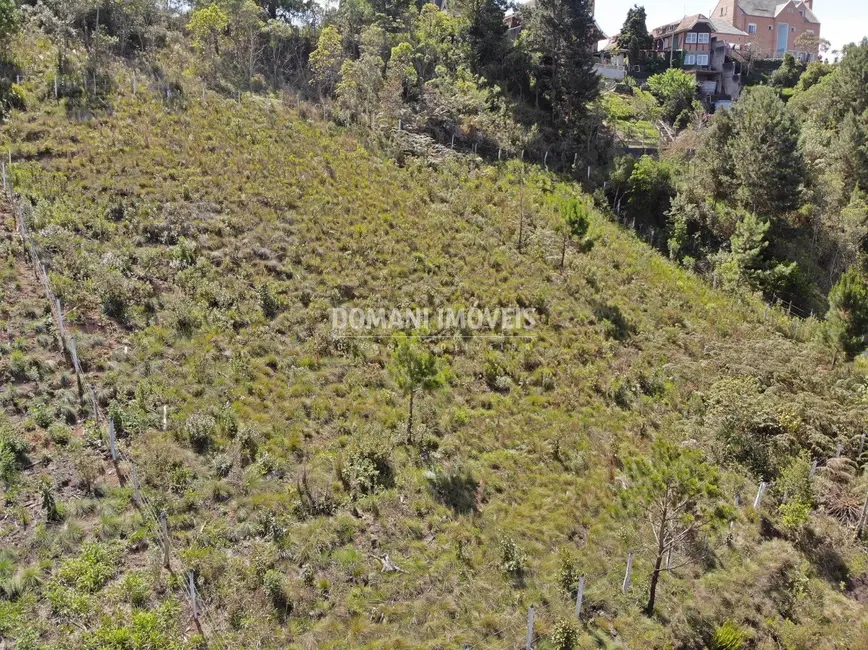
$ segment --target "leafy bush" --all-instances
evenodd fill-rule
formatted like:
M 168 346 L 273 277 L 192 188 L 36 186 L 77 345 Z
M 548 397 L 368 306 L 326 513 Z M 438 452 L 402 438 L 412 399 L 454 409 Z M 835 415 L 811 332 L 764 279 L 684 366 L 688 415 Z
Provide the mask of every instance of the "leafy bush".
M 576 646 L 578 642 L 578 632 L 576 627 L 573 622 L 565 619 L 561 619 L 554 626 L 550 640 L 553 650 L 573 650 Z
M 384 489 L 388 489 L 394 485 L 394 471 L 391 460 L 391 451 L 385 443 L 366 442 L 354 446 L 347 455 L 339 470 L 339 477 L 345 487 L 355 494 L 369 494 Z
M 500 561 L 499 566 L 502 571 L 515 579 L 521 579 L 525 571 L 526 555 L 521 548 L 512 538 L 506 537 L 501 537 L 498 542 L 498 549 L 500 557 Z
M 264 591 L 276 609 L 283 614 L 287 614 L 292 609 L 292 605 L 289 599 L 284 576 L 280 572 L 273 570 L 267 570 L 264 575 L 262 582 Z
M 118 546 L 107 543 L 89 543 L 84 546 L 78 557 L 64 561 L 58 571 L 58 578 L 61 582 L 74 588 L 80 592 L 91 593 L 99 591 L 117 572 L 121 550 Z
M 214 442 L 214 436 L 216 429 L 216 420 L 210 415 L 202 413 L 195 413 L 188 417 L 184 426 L 184 436 L 194 449 L 199 453 L 203 453 L 207 452 Z
M 20 436 L 0 427 L 0 478 L 7 487 L 11 485 L 18 473 L 26 463 L 26 453 L 28 450 L 28 445 Z

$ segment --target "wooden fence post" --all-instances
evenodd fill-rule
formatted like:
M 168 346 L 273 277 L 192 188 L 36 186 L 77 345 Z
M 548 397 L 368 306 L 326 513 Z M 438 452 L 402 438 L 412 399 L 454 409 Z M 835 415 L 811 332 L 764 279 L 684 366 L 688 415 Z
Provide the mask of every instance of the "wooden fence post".
M 167 429 L 167 405 L 163 405 L 162 414 L 162 430 L 165 432 Z

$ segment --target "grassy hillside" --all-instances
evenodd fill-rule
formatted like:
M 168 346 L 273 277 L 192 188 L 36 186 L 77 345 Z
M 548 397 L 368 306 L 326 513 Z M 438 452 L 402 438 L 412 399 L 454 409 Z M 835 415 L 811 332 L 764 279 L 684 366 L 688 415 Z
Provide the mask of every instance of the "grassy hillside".
M 795 320 L 748 297 L 724 295 L 676 267 L 600 213 L 593 212 L 588 246 L 569 248 L 563 271 L 554 198 L 577 190 L 528 166 L 521 195 L 516 163 L 493 166 L 462 156 L 433 166 L 412 157 L 397 165 L 387 153 L 400 146 L 341 129 L 262 98 L 177 100 L 169 105 L 142 87 L 137 98 L 122 89 L 108 110 L 83 119 L 53 103 L 13 116 L 3 130 L 13 161 L 11 177 L 23 201 L 32 203 L 31 226 L 99 400 L 117 424 L 121 447 L 138 460 L 138 475 L 156 508 L 167 510 L 176 557 L 195 570 L 208 617 L 197 631 L 181 593 L 183 575 L 162 570 L 156 529 L 133 504 L 130 484 L 120 485 L 105 444 L 105 427 L 96 427 L 57 343 L 46 302 L 25 260 L 9 214 L 4 216 L 0 359 L 4 496 L 0 519 L 0 636 L 23 648 L 235 648 L 523 648 L 528 605 L 537 605 L 537 648 L 554 648 L 556 622 L 572 619 L 569 571 L 587 574 L 580 648 L 704 648 L 735 628 L 755 648 L 855 648 L 867 645 L 868 561 L 851 528 L 865 490 L 856 457 L 866 415 L 864 370 L 840 363 L 816 339 L 816 322 Z M 786 459 L 805 449 L 817 461 L 818 507 L 798 535 L 782 528 L 774 483 L 759 513 L 745 506 L 705 560 L 663 575 L 655 618 L 642 616 L 651 569 L 646 522 L 623 516 L 616 507 L 626 457 L 645 452 L 653 439 L 690 440 L 722 467 L 726 497 L 750 505 L 760 479 L 777 476 L 781 467 L 750 465 L 724 444 L 735 432 Z M 541 317 L 528 339 L 497 331 L 487 339 L 436 331 L 421 340 L 451 368 L 447 387 L 419 399 L 414 440 L 405 438 L 407 404 L 390 371 L 391 337 L 356 339 L 332 332 L 332 307 L 468 307 L 533 306 Z M 635 549 L 633 587 L 621 594 L 626 556 Z M 516 250 L 521 204 L 527 213 L 526 247 Z M 46 521 L 45 493 L 56 499 L 60 521 Z M 383 553 L 403 571 L 381 572 Z M 168 430 L 162 431 L 162 405 L 168 406 Z

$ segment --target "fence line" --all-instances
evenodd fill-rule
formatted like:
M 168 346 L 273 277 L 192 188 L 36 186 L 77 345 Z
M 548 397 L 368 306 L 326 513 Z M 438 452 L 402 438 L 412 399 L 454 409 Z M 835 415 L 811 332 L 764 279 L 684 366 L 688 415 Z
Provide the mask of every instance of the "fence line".
M 95 422 L 100 423 L 105 419 L 92 385 L 88 382 L 78 356 L 75 336 L 68 335 L 63 319 L 61 303 L 52 290 L 48 272 L 39 257 L 38 250 L 30 234 L 27 222 L 27 211 L 17 198 L 12 187 L 11 179 L 7 177 L 8 168 L 3 162 L 3 170 L 6 181 L 5 194 L 13 213 L 24 250 L 44 291 L 50 307 L 52 319 L 57 329 L 60 348 L 76 375 L 81 401 L 87 397 Z M 135 462 L 131 455 L 117 444 L 113 419 L 108 417 L 107 440 L 111 457 L 121 486 L 131 480 L 134 492 L 134 503 L 142 514 L 155 526 L 164 548 L 165 565 L 174 576 L 171 568 L 172 554 L 169 531 L 164 512 L 158 513 L 153 503 L 143 492 Z M 210 622 L 209 614 L 195 587 L 195 574 L 192 568 L 185 570 L 179 556 L 175 560 L 180 575 L 186 576 L 190 582 L 180 581 L 180 589 L 189 604 L 197 630 L 204 635 L 200 620 L 204 617 Z M 226 648 L 212 623 L 211 642 L 222 650 Z M 122 470 L 121 461 L 130 467 L 129 476 Z

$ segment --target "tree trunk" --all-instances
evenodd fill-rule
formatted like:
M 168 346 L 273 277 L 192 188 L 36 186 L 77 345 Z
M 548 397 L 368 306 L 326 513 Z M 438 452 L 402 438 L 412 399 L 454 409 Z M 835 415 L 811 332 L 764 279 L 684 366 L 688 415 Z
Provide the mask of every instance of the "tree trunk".
M 667 487 L 666 501 L 663 507 L 660 522 L 659 530 L 657 536 L 657 550 L 654 570 L 652 576 L 649 592 L 649 598 L 645 612 L 648 617 L 653 615 L 656 596 L 656 591 L 661 570 L 662 559 L 666 550 L 666 526 L 668 517 L 669 505 L 670 491 Z
M 407 435 L 408 443 L 412 444 L 412 429 L 413 423 L 414 405 L 415 391 L 411 391 L 409 398 L 409 410 L 407 426 Z
M 655 563 L 655 567 L 651 579 L 649 594 L 649 599 L 645 611 L 646 616 L 651 616 L 653 615 L 656 596 L 656 591 L 660 575 L 663 556 L 663 552 L 658 552 Z

